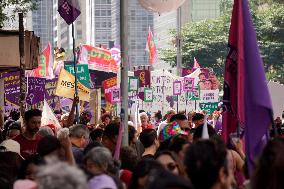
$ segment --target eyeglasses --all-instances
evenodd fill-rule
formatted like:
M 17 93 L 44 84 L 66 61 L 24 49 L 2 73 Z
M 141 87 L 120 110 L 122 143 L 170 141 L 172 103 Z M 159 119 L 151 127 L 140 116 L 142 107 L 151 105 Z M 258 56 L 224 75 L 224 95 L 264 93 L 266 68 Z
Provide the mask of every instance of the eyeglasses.
M 173 171 L 177 168 L 177 164 L 176 164 L 172 162 L 167 164 L 166 165 L 167 169 L 172 172 Z

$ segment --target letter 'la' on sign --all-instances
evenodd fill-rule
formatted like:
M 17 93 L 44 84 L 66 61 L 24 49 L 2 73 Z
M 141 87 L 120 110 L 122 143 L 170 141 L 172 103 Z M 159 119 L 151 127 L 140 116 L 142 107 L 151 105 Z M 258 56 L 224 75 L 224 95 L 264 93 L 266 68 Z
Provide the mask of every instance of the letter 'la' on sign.
M 77 64 L 76 67 L 78 81 L 85 86 L 85 87 L 90 88 L 90 76 L 88 66 L 88 64 Z M 65 61 L 64 64 L 65 71 L 66 70 L 73 75 L 75 75 L 73 62 L 71 61 Z
M 153 102 L 153 92 L 152 88 L 144 88 L 144 101 L 147 102 Z

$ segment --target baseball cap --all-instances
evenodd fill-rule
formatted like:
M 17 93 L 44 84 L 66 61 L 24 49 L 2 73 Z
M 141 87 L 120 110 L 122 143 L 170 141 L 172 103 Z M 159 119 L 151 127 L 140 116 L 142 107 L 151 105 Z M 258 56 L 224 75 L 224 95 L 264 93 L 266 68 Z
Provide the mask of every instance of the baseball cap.
M 5 147 L 6 151 L 9 152 L 14 152 L 18 154 L 22 159 L 25 159 L 21 156 L 20 151 L 20 145 L 17 141 L 10 139 L 6 140 L 4 140 L 0 145 L 0 146 Z

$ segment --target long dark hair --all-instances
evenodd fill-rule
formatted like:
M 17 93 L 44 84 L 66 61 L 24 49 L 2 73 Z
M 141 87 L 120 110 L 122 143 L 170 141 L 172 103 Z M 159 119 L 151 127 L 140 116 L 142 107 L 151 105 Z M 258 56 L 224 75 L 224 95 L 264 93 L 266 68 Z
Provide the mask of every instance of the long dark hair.
M 276 138 L 270 141 L 269 141 L 265 148 L 264 148 L 263 152 L 258 161 L 258 163 L 252 179 L 252 189 L 260 189 L 258 188 L 267 189 L 282 189 L 284 185 L 284 181 L 283 177 L 284 173 L 284 139 L 280 138 Z

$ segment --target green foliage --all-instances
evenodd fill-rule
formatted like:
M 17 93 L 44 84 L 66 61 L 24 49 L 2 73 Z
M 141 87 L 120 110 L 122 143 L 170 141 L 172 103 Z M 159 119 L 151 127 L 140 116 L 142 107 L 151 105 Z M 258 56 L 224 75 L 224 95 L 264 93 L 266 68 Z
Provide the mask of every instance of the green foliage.
M 37 3 L 40 0 L 0 0 L 0 28 L 2 28 L 5 21 L 7 21 L 15 19 L 15 15 L 19 12 L 27 13 L 28 11 L 36 9 Z M 8 16 L 6 8 L 7 9 L 12 10 L 13 14 Z
M 186 67 L 192 67 L 193 63 L 193 58 L 196 57 L 202 67 L 212 67 L 216 73 L 223 76 L 224 64 L 227 53 L 227 45 L 231 14 L 232 10 L 232 1 L 228 0 L 221 0 L 221 8 L 223 15 L 217 19 L 205 20 L 198 22 L 189 23 L 189 24 L 182 28 L 183 48 L 182 46 L 183 65 Z M 284 64 L 284 4 L 281 4 L 269 1 L 262 1 L 261 4 L 259 0 L 255 0 L 257 3 L 250 1 L 251 12 L 255 29 L 257 33 L 258 42 L 260 47 L 262 57 L 265 65 L 265 69 L 268 73 L 268 79 L 279 80 L 277 81 L 284 80 L 283 76 Z M 176 50 L 174 47 L 169 49 L 163 49 L 160 51 L 162 59 L 163 60 L 169 63 L 173 66 L 176 64 Z M 174 37 L 176 32 L 171 32 Z

